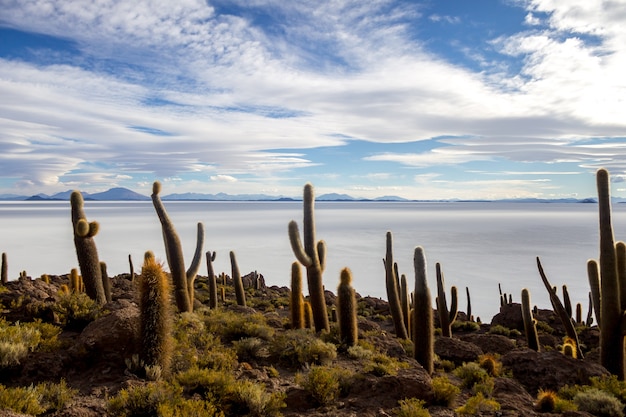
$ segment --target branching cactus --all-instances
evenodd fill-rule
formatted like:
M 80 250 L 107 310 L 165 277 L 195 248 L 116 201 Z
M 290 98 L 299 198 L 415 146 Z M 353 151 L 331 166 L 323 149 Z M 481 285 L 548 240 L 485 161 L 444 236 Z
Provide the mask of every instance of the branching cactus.
M 521 302 L 522 314 L 525 332 L 527 343 L 529 348 L 535 351 L 539 351 L 539 343 L 536 325 L 536 320 L 533 318 L 531 309 L 530 294 L 528 289 L 524 288 L 521 293 Z
M 451 329 L 452 325 L 456 319 L 458 312 L 458 299 L 457 288 L 454 286 L 451 287 L 451 305 L 449 311 L 448 309 L 445 291 L 444 277 L 439 263 L 436 263 L 437 289 L 437 294 L 438 294 L 436 302 L 437 306 L 437 310 L 442 331 L 442 336 L 447 337 L 452 337 L 452 331 Z
M 192 263 L 187 272 L 185 268 L 181 242 L 172 222 L 159 196 L 161 189 L 161 183 L 156 180 L 153 184 L 152 201 L 161 224 L 164 241 L 167 260 L 174 285 L 174 292 L 177 306 L 179 311 L 184 312 L 189 312 L 193 310 L 193 300 L 190 293 L 190 288 L 193 288 L 193 281 L 197 273 L 201 259 L 202 248 L 204 241 L 204 228 L 202 223 L 198 223 L 198 229 L 196 249 Z
M 352 275 L 350 269 L 346 268 L 341 270 L 340 279 L 340 283 L 337 290 L 337 300 L 336 298 L 339 325 L 340 339 L 343 344 L 349 347 L 356 345 L 358 338 L 357 311 L 357 307 L 355 291 L 352 285 Z
M 413 316 L 412 324 L 413 328 L 412 332 L 414 347 L 414 357 L 430 375 L 434 370 L 434 328 L 431 296 L 427 281 L 426 270 L 426 261 L 423 249 L 422 247 L 416 247 L 414 253 L 414 266 L 416 279 L 415 284 Z
M 217 282 L 216 277 L 213 266 L 216 256 L 216 252 L 212 252 L 208 251 L 206 254 L 206 258 L 208 274 L 209 301 L 209 309 L 216 309 L 218 304 L 218 297 Z
M 140 303 L 140 318 L 141 358 L 147 366 L 159 366 L 164 375 L 168 373 L 171 361 L 172 353 L 172 317 L 170 303 L 170 291 L 168 279 L 161 266 L 156 260 L 152 252 L 146 252 L 139 285 Z
M 385 269 L 385 280 L 388 303 L 395 329 L 396 336 L 403 339 L 407 339 L 408 335 L 404 320 L 402 305 L 400 300 L 397 282 L 398 282 L 397 269 L 393 260 L 392 234 L 389 230 L 386 234 L 386 254 L 383 262 Z
M 309 183 L 304 186 L 303 197 L 304 216 L 303 219 L 303 232 L 304 246 L 302 243 L 297 223 L 292 220 L 289 224 L 288 230 L 290 243 L 295 256 L 302 265 L 306 268 L 307 274 L 307 281 L 314 324 L 316 332 L 320 332 L 324 330 L 329 330 L 329 324 L 322 276 L 325 268 L 325 262 L 326 248 L 323 240 L 316 242 L 315 237 L 314 198 L 314 193 L 313 186 Z
M 302 293 L 302 275 L 300 265 L 298 262 L 293 262 L 291 269 L 291 280 L 290 303 L 290 309 L 291 325 L 293 329 L 300 329 L 305 328 L 304 307 L 304 301 Z
M 235 289 L 236 301 L 239 306 L 246 306 L 246 297 L 242 279 L 236 258 L 235 254 L 232 250 L 230 253 L 231 268 L 234 288 Z
M 71 218 L 73 226 L 74 236 L 74 240 L 79 266 L 85 287 L 85 291 L 87 295 L 101 305 L 106 303 L 106 297 L 102 282 L 100 263 L 94 237 L 99 230 L 99 226 L 97 222 L 93 222 L 89 223 L 84 212 L 84 203 L 82 195 L 79 191 L 73 191 L 70 198 L 71 206 Z
M 600 246 L 599 267 L 601 318 L 597 318 L 600 324 L 600 362 L 611 374 L 615 375 L 621 380 L 625 380 L 624 351 L 624 316 L 620 296 L 620 286 L 614 237 L 611 218 L 610 177 L 607 170 L 599 169 L 596 175 L 598 199 Z
M 536 258 L 536 259 L 539 272 L 542 280 L 549 294 L 550 300 L 553 306 L 555 312 L 559 317 L 565 329 L 567 336 L 576 341 L 576 345 L 578 350 L 577 355 L 578 358 L 583 359 L 583 354 L 580 349 L 578 336 L 574 325 L 570 315 L 567 312 L 556 292 L 556 289 L 550 283 L 542 267 L 539 257 Z

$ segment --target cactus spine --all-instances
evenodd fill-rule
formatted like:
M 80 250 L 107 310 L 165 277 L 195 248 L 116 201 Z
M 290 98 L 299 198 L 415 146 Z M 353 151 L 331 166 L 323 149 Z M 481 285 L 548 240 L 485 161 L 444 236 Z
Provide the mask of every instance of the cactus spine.
M 245 292 L 242 279 L 236 259 L 235 254 L 232 250 L 230 253 L 231 268 L 234 288 L 235 289 L 236 301 L 238 305 L 242 306 L 246 306 L 246 299 Z
M 521 293 L 521 298 L 522 314 L 526 338 L 528 346 L 531 350 L 539 351 L 539 343 L 537 331 L 536 326 L 536 320 L 533 318 L 530 305 L 530 294 L 528 289 L 524 288 Z
M 383 262 L 385 269 L 385 281 L 389 307 L 395 328 L 396 336 L 403 339 L 407 339 L 408 335 L 404 321 L 402 307 L 398 292 L 398 279 L 396 271 L 397 270 L 393 260 L 392 235 L 390 231 L 387 231 L 386 236 L 386 254 Z
M 451 325 L 456 319 L 458 312 L 458 301 L 457 288 L 454 286 L 451 287 L 451 303 L 450 310 L 448 310 L 445 291 L 444 277 L 439 263 L 436 263 L 437 289 L 438 294 L 436 302 L 437 306 L 437 311 L 442 331 L 442 336 L 447 337 L 452 337 Z
M 78 191 L 73 191 L 70 198 L 71 208 L 71 218 L 73 226 L 74 236 L 74 241 L 79 265 L 84 284 L 87 295 L 101 305 L 106 303 L 106 297 L 102 282 L 101 272 L 98 254 L 94 239 L 100 227 L 97 222 L 87 222 L 84 210 L 84 205 L 82 194 Z
M 193 301 L 189 289 L 193 287 L 193 281 L 198 270 L 201 257 L 200 255 L 204 241 L 204 228 L 202 223 L 198 223 L 198 237 L 195 254 L 191 265 L 188 271 L 185 271 L 184 259 L 180 239 L 168 214 L 159 196 L 161 189 L 161 183 L 156 180 L 153 184 L 153 191 L 151 196 L 153 205 L 161 223 L 167 260 L 175 289 L 175 297 L 178 310 L 182 312 L 189 312 L 193 310 Z
M 172 325 L 172 319 L 170 303 L 170 291 L 168 279 L 161 266 L 155 259 L 151 252 L 147 252 L 144 261 L 139 287 L 140 298 L 141 340 L 141 357 L 146 366 L 159 366 L 163 374 L 167 374 L 170 365 L 172 353 L 171 333 Z
M 611 217 L 610 182 L 608 171 L 604 169 L 599 169 L 596 174 L 598 197 L 600 244 L 600 252 L 599 261 L 601 301 L 600 354 L 600 363 L 612 374 L 617 376 L 621 380 L 625 379 L 624 356 L 624 337 L 622 329 L 623 315 L 620 299 L 620 285 L 617 267 L 617 259 Z
M 5 285 L 8 281 L 8 269 L 7 254 L 3 252 L 2 255 L 1 268 L 0 277 L 1 275 L 1 280 L 0 282 Z
M 304 246 L 302 243 L 297 223 L 292 220 L 288 226 L 290 243 L 295 256 L 302 265 L 306 267 L 307 275 L 307 281 L 314 324 L 316 332 L 320 332 L 324 330 L 329 330 L 329 323 L 325 298 L 322 275 L 325 268 L 325 260 L 326 248 L 323 240 L 315 241 L 314 196 L 313 186 L 309 183 L 304 186 L 303 197 L 303 206 L 304 210 L 303 225 L 303 230 Z
M 414 357 L 429 374 L 432 374 L 434 370 L 434 330 L 432 304 L 430 292 L 427 281 L 426 272 L 426 261 L 423 249 L 422 247 L 416 247 L 414 253 L 414 266 L 416 279 L 415 284 L 413 316 L 412 324 L 413 328 Z
M 352 285 L 352 275 L 350 269 L 344 267 L 340 274 L 340 283 L 337 290 L 337 300 L 336 298 L 340 337 L 341 343 L 349 347 L 356 345 L 358 339 L 357 308 L 355 291 Z
M 209 309 L 216 309 L 218 304 L 217 282 L 213 266 L 216 256 L 216 252 L 206 251 L 206 258 L 208 274 L 209 301 Z
M 302 275 L 300 266 L 298 262 L 293 262 L 291 269 L 291 280 L 290 303 L 290 309 L 291 325 L 293 329 L 298 329 L 305 328 L 304 307 L 304 302 L 302 292 Z

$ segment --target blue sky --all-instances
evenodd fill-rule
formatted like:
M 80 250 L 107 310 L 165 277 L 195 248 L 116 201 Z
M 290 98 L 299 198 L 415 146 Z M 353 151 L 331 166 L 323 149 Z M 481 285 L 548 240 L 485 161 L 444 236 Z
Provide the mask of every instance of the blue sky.
M 120 185 L 148 195 L 155 178 L 164 182 L 164 193 L 262 193 L 298 197 L 305 182 L 313 183 L 318 194 L 333 192 L 371 198 L 390 194 L 412 199 L 547 198 L 595 196 L 593 173 L 601 166 L 609 169 L 614 180 L 613 195 L 626 197 L 626 1 L 550 0 L 307 1 L 259 0 L 104 1 L 0 0 L 0 194 L 52 193 L 76 188 L 93 193 Z

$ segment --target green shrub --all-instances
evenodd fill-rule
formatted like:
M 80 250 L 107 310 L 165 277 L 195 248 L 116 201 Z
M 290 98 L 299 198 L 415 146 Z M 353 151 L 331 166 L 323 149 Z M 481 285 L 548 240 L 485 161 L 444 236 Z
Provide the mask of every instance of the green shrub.
M 460 367 L 456 368 L 453 373 L 462 380 L 462 388 L 471 388 L 475 385 L 484 382 L 490 378 L 486 370 L 484 369 L 478 364 L 474 362 L 470 362 L 465 364 Z
M 444 370 L 443 371 L 447 373 L 452 372 L 455 368 L 456 370 L 456 366 L 454 362 L 450 360 L 442 360 L 438 357 L 435 362 L 436 369 L 437 368 Z
M 398 407 L 393 409 L 394 414 L 398 417 L 429 417 L 431 416 L 427 409 L 424 408 L 425 401 L 415 398 L 411 398 L 407 399 L 401 400 L 400 399 Z
M 349 347 L 347 350 L 348 357 L 352 359 L 359 360 L 370 360 L 374 356 L 375 352 L 370 349 L 364 347 L 359 344 Z
M 465 404 L 455 410 L 458 414 L 463 415 L 479 415 L 479 413 L 496 411 L 500 410 L 500 404 L 496 401 L 492 399 L 485 398 L 482 393 L 479 393 L 469 398 Z
M 28 353 L 35 350 L 41 342 L 41 333 L 33 324 L 19 324 L 21 323 L 11 324 L 0 318 L 0 368 L 8 367 L 18 365 L 22 359 L 26 357 Z
M 577 405 L 579 410 L 588 412 L 599 417 L 624 417 L 623 405 L 615 396 L 611 394 L 596 388 L 590 388 L 575 395 L 573 402 Z
M 398 359 L 390 357 L 381 353 L 375 353 L 370 359 L 364 363 L 363 370 L 364 372 L 372 374 L 376 376 L 396 375 L 399 369 L 405 369 L 409 367 L 408 363 L 400 361 Z
M 493 334 L 502 335 L 508 337 L 517 337 L 521 336 L 521 332 L 515 329 L 510 329 L 504 326 L 500 325 L 495 325 L 490 327 L 488 333 Z
M 460 393 L 460 388 L 451 383 L 448 377 L 444 375 L 432 378 L 433 398 L 433 404 L 438 405 L 449 407 L 453 406 L 459 393 Z
M 42 405 L 47 411 L 56 410 L 61 410 L 70 404 L 72 400 L 77 394 L 78 390 L 68 387 L 65 380 L 61 379 L 60 383 L 45 382 L 38 384 L 36 388 L 40 395 L 40 401 Z
M 159 417 L 225 417 L 223 412 L 219 411 L 217 407 L 213 403 L 195 398 L 190 399 L 182 399 L 174 404 L 167 403 L 159 404 L 157 407 Z
M 252 337 L 246 338 L 233 342 L 234 349 L 238 357 L 239 361 L 246 361 L 248 362 L 269 357 L 269 351 L 266 342 L 256 337 Z
M 161 381 L 159 382 L 151 382 L 145 385 L 140 385 L 120 390 L 117 395 L 108 400 L 107 407 L 112 416 L 121 417 L 150 416 L 158 416 L 160 407 L 165 404 L 176 405 L 180 401 L 183 389 Z
M 313 366 L 306 374 L 300 373 L 296 374 L 296 383 L 306 390 L 311 397 L 320 405 L 328 405 L 333 403 L 342 395 L 347 394 L 351 385 L 353 376 L 352 372 L 346 369 L 337 367 L 319 366 Z
M 616 375 L 609 375 L 611 376 L 591 377 L 590 382 L 591 387 L 596 388 L 609 393 L 613 395 L 623 403 L 626 403 L 626 381 L 619 381 Z
M 452 323 L 452 330 L 455 331 L 476 331 L 480 330 L 480 324 L 476 322 L 468 321 L 456 321 Z
M 249 314 L 245 314 L 219 309 L 202 310 L 202 318 L 206 327 L 207 331 L 217 335 L 225 342 L 230 342 L 249 337 L 255 337 L 266 341 L 271 339 L 274 335 L 274 329 L 268 325 L 265 317 L 261 313 Z
M 234 400 L 231 409 L 234 415 L 267 416 L 277 416 L 281 415 L 280 410 L 286 406 L 284 401 L 286 394 L 282 392 L 269 393 L 263 384 L 257 383 L 250 381 L 238 381 L 234 388 Z
M 63 293 L 59 294 L 59 300 L 53 304 L 52 309 L 57 315 L 61 323 L 66 327 L 74 329 L 82 329 L 90 322 L 95 320 L 101 313 L 101 309 L 97 302 L 84 293 L 77 293 L 73 292 L 67 294 Z
M 270 341 L 270 356 L 275 360 L 287 366 L 294 368 L 300 368 L 306 365 L 329 365 L 337 356 L 337 350 L 334 344 L 324 342 L 315 336 L 310 329 L 292 329 L 279 334 Z
M 18 413 L 36 415 L 45 412 L 45 408 L 40 403 L 40 396 L 35 387 L 32 386 L 28 387 L 7 388 L 0 384 L 0 409 L 12 410 Z

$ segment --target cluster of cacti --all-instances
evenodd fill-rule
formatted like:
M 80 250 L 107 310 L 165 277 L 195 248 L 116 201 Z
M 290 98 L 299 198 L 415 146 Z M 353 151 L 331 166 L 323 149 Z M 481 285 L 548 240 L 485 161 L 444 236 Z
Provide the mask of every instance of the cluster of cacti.
M 204 242 L 204 226 L 200 221 L 197 225 L 197 241 L 196 248 L 192 262 L 188 270 L 185 269 L 182 247 L 179 237 L 169 216 L 159 196 L 161 190 L 161 186 L 160 182 L 156 181 L 153 183 L 152 202 L 161 224 L 164 241 L 167 260 L 174 285 L 174 290 L 176 302 L 179 311 L 184 312 L 188 312 L 193 310 L 194 297 L 194 281 L 200 266 L 202 255 L 202 249 Z
M 209 303 L 209 309 L 216 309 L 218 306 L 218 302 L 217 283 L 216 276 L 214 271 L 213 264 L 216 258 L 216 252 L 207 251 L 205 255 L 207 264 L 208 275 Z
M 539 257 L 536 258 L 536 259 L 539 272 L 542 280 L 549 294 L 549 297 L 554 311 L 560 319 L 565 329 L 567 336 L 576 341 L 577 355 L 580 359 L 584 358 L 578 342 L 578 336 L 572 319 L 570 314 L 568 314 L 563 304 L 556 293 L 556 289 L 550 283 L 542 267 Z
M 291 270 L 291 279 L 290 302 L 290 317 L 291 327 L 295 329 L 305 328 L 304 305 L 304 301 L 302 293 L 302 275 L 300 266 L 298 262 L 293 262 Z
M 511 305 L 512 303 L 512 295 L 510 294 L 509 293 L 507 297 L 507 294 L 502 292 L 501 286 L 500 282 L 498 285 L 500 297 L 500 306 L 502 307 L 506 305 Z
M 315 329 L 318 333 L 324 330 L 329 330 L 329 324 L 324 289 L 322 275 L 325 268 L 325 262 L 326 248 L 323 239 L 316 243 L 315 236 L 314 200 L 314 192 L 312 184 L 305 184 L 303 194 L 303 206 L 304 210 L 303 223 L 303 236 L 304 244 L 303 246 L 298 227 L 297 222 L 292 220 L 289 224 L 288 231 L 290 243 L 295 256 L 300 263 L 306 268 L 307 274 L 307 281 L 312 312 Z
M 99 304 L 105 304 L 107 300 L 103 286 L 100 263 L 94 237 L 99 230 L 99 226 L 97 222 L 87 222 L 83 207 L 84 205 L 82 194 L 78 191 L 73 191 L 70 198 L 71 206 L 71 217 L 74 234 L 74 240 L 79 266 L 87 295 Z
M 383 260 L 385 271 L 385 280 L 388 302 L 397 337 L 404 339 L 408 339 L 408 334 L 403 315 L 403 309 L 399 294 L 399 287 L 397 267 L 393 260 L 392 234 L 389 230 L 386 234 L 386 254 Z
M 0 271 L 0 282 L 5 285 L 8 281 L 8 266 L 7 255 L 4 251 L 2 254 L 1 266 Z
M 230 251 L 230 257 L 233 283 L 235 291 L 236 301 L 238 305 L 242 306 L 246 306 L 246 296 L 242 279 L 236 259 L 235 253 L 232 251 Z
M 337 289 L 337 297 L 336 301 L 337 315 L 339 326 L 339 331 L 341 343 L 348 347 L 356 345 L 358 338 L 357 311 L 357 307 L 355 291 L 352 285 L 352 274 L 349 268 L 345 268 L 341 270 L 340 279 L 340 283 Z
M 536 321 L 533 316 L 530 305 L 530 294 L 528 289 L 524 288 L 521 293 L 521 301 L 522 315 L 526 339 L 529 348 L 538 352 L 540 349 L 537 330 L 536 325 Z
M 618 260 L 618 250 L 615 243 L 611 217 L 610 180 L 608 171 L 604 169 L 599 169 L 596 175 L 598 198 L 600 245 L 599 265 L 594 261 L 588 261 L 588 267 L 589 279 L 597 322 L 600 328 L 600 363 L 610 372 L 622 380 L 626 378 L 624 346 L 624 337 L 626 301 L 626 266 L 619 269 Z
M 159 366 L 163 375 L 167 373 L 169 369 L 172 355 L 172 320 L 169 281 L 161 266 L 156 260 L 152 252 L 146 252 L 144 259 L 139 286 L 141 357 L 145 365 L 150 367 Z
M 426 261 L 423 249 L 422 247 L 416 247 L 414 253 L 415 284 L 412 329 L 412 336 L 414 347 L 414 357 L 426 371 L 432 374 L 434 370 L 434 330 L 433 315 L 430 292 L 427 281 L 426 270 Z
M 449 310 L 448 308 L 446 298 L 444 279 L 440 264 L 436 262 L 437 293 L 438 294 L 436 299 L 437 311 L 442 332 L 443 337 L 452 337 L 452 325 L 456 319 L 458 312 L 458 301 L 457 288 L 454 286 L 451 287 L 451 302 Z

